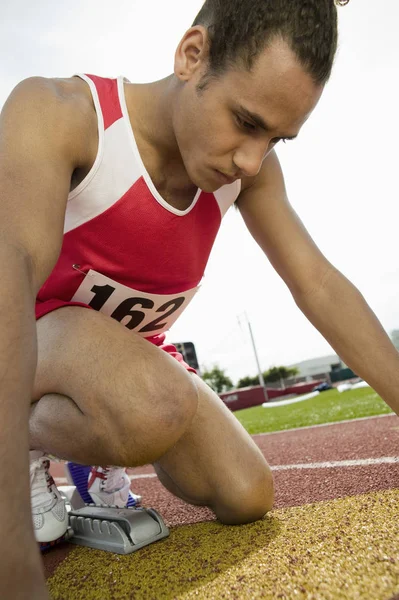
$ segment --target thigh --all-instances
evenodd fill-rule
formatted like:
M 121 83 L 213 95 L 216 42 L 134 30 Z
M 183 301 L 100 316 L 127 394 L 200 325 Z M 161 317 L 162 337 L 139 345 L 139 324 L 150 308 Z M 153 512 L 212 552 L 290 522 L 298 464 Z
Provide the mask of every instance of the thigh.
M 195 414 L 197 401 L 197 390 L 191 376 L 174 358 L 128 329 L 114 319 L 95 311 L 76 306 L 68 306 L 47 314 L 37 321 L 38 349 L 38 361 L 33 396 L 33 402 L 48 394 L 60 394 L 71 399 L 99 432 L 108 432 L 111 444 L 114 439 L 130 441 L 130 447 L 133 439 L 138 455 L 134 458 L 138 465 L 149 461 L 149 457 L 157 458 L 172 446 L 185 430 Z
M 255 442 L 221 400 L 198 376 L 194 376 L 199 392 L 199 399 L 197 412 L 188 429 L 173 448 L 166 453 L 154 466 L 161 481 L 171 492 L 191 503 L 210 506 L 222 522 L 231 523 L 247 522 L 260 518 L 271 508 L 273 501 L 273 480 L 269 466 Z

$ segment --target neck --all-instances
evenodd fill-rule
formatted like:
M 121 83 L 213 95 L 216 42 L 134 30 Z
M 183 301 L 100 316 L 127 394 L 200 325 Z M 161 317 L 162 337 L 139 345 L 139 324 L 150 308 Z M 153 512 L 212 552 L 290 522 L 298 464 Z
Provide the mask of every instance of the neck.
M 126 100 L 129 114 L 135 134 L 144 143 L 156 149 L 161 157 L 170 158 L 175 162 L 180 155 L 173 128 L 172 119 L 172 108 L 176 91 L 175 77 L 172 75 L 162 80 L 146 84 L 127 84 L 125 88 L 126 92 Z
M 193 184 L 189 180 L 175 136 L 172 117 L 174 104 L 179 84 L 173 75 L 172 75 L 162 80 L 146 84 L 125 84 L 125 91 L 126 100 L 129 116 L 142 159 L 159 191 L 169 188 L 178 193 L 189 194 L 193 193 Z

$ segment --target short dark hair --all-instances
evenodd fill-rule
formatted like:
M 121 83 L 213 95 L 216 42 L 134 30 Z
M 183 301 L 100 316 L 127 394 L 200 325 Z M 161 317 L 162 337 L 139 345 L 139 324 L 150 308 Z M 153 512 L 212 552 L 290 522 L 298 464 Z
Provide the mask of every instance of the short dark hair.
M 274 38 L 279 37 L 286 41 L 296 56 L 299 62 L 317 84 L 324 85 L 330 77 L 337 46 L 337 10 L 334 0 L 206 0 L 202 8 L 194 21 L 193 26 L 202 25 L 208 29 L 210 43 L 208 76 L 219 76 L 230 67 L 239 63 L 250 71 L 255 60 Z

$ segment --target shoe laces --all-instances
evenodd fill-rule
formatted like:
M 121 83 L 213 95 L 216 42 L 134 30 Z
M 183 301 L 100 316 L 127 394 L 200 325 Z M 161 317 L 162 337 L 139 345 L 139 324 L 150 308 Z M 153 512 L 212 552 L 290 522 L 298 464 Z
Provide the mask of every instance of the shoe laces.
M 32 510 L 49 508 L 53 504 L 55 496 L 51 489 L 51 483 L 52 479 L 47 472 L 50 464 L 47 457 L 41 457 L 30 462 L 30 478 L 31 498 Z
M 124 476 L 125 470 L 124 468 L 116 467 L 103 467 L 103 475 L 102 479 L 101 486 L 103 490 L 109 493 L 120 491 L 125 485 L 125 480 Z

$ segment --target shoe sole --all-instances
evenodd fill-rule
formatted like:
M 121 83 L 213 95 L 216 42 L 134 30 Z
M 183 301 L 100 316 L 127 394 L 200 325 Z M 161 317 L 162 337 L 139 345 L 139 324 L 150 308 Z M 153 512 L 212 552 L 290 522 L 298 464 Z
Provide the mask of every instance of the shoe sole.
M 68 528 L 68 529 L 62 536 L 57 539 L 53 541 L 47 542 L 38 542 L 38 545 L 41 552 L 45 552 L 55 546 L 57 546 L 62 543 L 65 542 L 69 541 L 73 534 L 70 528 Z

